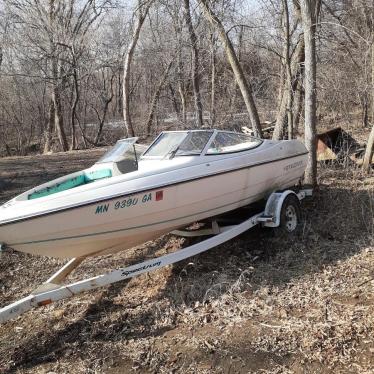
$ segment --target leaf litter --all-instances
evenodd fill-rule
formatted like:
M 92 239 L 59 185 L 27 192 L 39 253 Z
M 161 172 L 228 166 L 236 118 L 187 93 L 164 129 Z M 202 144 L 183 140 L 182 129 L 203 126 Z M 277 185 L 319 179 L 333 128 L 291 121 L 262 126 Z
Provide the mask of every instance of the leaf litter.
M 278 238 L 269 230 L 254 229 L 206 253 L 168 267 L 29 312 L 0 326 L 0 372 L 35 373 L 121 373 L 128 372 L 143 373 L 308 373 L 312 372 L 371 373 L 374 367 L 374 222 L 374 178 L 362 176 L 358 170 L 326 166 L 320 169 L 320 188 L 312 199 L 304 204 L 304 225 L 300 236 L 292 238 Z M 26 295 L 63 265 L 63 261 L 8 251 L 0 254 L 0 305 L 5 305 Z M 86 260 L 67 280 L 72 281 L 104 272 L 144 258 L 165 254 L 189 244 L 182 239 L 168 235 L 127 252 Z M 27 158 L 17 159 L 17 165 L 28 164 L 27 181 L 29 185 L 40 183 L 40 166 L 46 179 L 54 173 L 54 156 L 44 156 L 33 162 Z M 72 169 L 88 164 L 99 154 L 87 152 L 68 152 L 60 162 Z M 13 189 L 1 192 L 0 199 L 4 200 L 14 192 L 14 175 L 8 185 Z M 0 173 L 11 166 L 15 159 L 2 159 L 0 163 Z M 71 171 L 61 167 L 60 173 Z M 26 184 L 15 188 L 26 189 Z M 17 175 L 22 175 L 21 166 Z

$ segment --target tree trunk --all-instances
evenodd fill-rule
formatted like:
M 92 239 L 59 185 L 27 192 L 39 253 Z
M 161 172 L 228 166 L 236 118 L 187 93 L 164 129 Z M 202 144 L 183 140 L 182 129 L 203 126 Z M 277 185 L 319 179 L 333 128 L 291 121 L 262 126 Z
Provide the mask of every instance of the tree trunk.
M 52 136 L 54 125 L 55 112 L 54 107 L 53 101 L 51 99 L 49 106 L 48 120 L 47 123 L 45 133 L 45 140 L 43 153 L 45 154 L 51 151 L 52 141 Z
M 256 136 L 262 137 L 262 133 L 260 121 L 256 106 L 252 94 L 250 85 L 247 81 L 242 68 L 239 62 L 232 44 L 221 22 L 210 8 L 207 0 L 201 0 L 200 3 L 203 9 L 203 13 L 206 18 L 216 30 L 221 41 L 224 46 L 227 57 L 233 71 L 235 78 L 240 89 L 248 112 L 253 130 Z
M 54 107 L 54 122 L 55 128 L 57 132 L 58 138 L 63 151 L 68 151 L 68 145 L 64 129 L 63 112 L 61 98 L 59 72 L 58 63 L 58 59 L 57 46 L 54 39 L 55 39 L 54 32 L 55 34 L 55 0 L 49 0 L 49 24 L 51 32 L 50 39 L 51 70 L 53 82 L 52 83 L 52 99 Z
M 76 141 L 76 128 L 75 123 L 76 113 L 76 109 L 78 104 L 79 98 L 79 92 L 78 83 L 77 72 L 76 68 L 74 68 L 73 75 L 74 80 L 73 81 L 73 103 L 71 109 L 71 137 L 70 150 L 74 150 L 77 146 Z
M 316 30 L 316 12 L 319 7 L 318 0 L 305 0 L 301 2 L 301 11 L 304 34 L 305 48 L 305 144 L 309 153 L 305 175 L 305 183 L 315 186 L 317 183 L 317 166 L 316 143 L 316 123 L 317 119 L 316 112 L 316 101 L 317 97 L 316 78 L 316 42 L 315 38 Z
M 112 71 L 112 75 L 109 82 L 110 89 L 109 96 L 105 95 L 101 95 L 102 109 L 102 118 L 99 113 L 99 112 L 95 107 L 93 108 L 96 113 L 99 123 L 99 128 L 94 141 L 94 146 L 98 146 L 100 141 L 107 114 L 109 110 L 109 106 L 113 99 L 115 95 L 114 90 L 114 83 L 115 75 Z M 103 75 L 103 79 L 105 79 L 105 72 Z
M 179 48 L 178 55 L 178 90 L 180 98 L 181 104 L 181 117 L 180 119 L 185 125 L 186 121 L 186 95 L 185 88 L 183 80 L 183 76 L 182 71 L 183 73 L 183 67 L 181 54 L 181 50 Z
M 123 113 L 125 125 L 126 135 L 131 137 L 135 136 L 133 125 L 131 120 L 130 109 L 130 88 L 131 66 L 136 46 L 139 39 L 141 29 L 150 8 L 152 1 L 148 1 L 144 6 L 139 2 L 137 13 L 137 17 L 132 38 L 129 45 L 126 56 L 124 64 L 123 91 Z
M 117 102 L 118 112 L 115 114 L 122 115 L 123 115 L 123 92 L 122 88 L 123 86 L 122 81 L 122 77 L 121 79 L 123 67 L 122 66 L 120 70 L 118 73 L 117 95 Z M 116 115 L 115 116 L 116 118 Z
M 79 129 L 81 133 L 81 137 L 83 142 L 84 148 L 85 149 L 89 148 L 88 147 L 88 144 L 85 133 L 84 129 L 82 128 L 78 115 L 76 118 Z
M 374 150 L 374 125 L 373 123 L 372 127 L 368 140 L 364 157 L 363 166 L 363 170 L 368 173 L 371 167 L 371 163 L 373 162 Z
M 212 32 L 211 39 L 211 91 L 211 105 L 210 112 L 211 126 L 213 127 L 215 126 L 216 118 L 216 112 L 215 108 L 216 104 L 216 50 L 214 34 Z
M 179 84 L 178 89 L 179 94 L 181 102 L 181 117 L 180 119 L 185 125 L 186 121 L 186 95 L 182 84 Z
M 288 134 L 288 138 L 289 140 L 293 139 L 293 124 L 292 111 L 293 97 L 292 76 L 291 68 L 290 47 L 290 20 L 288 6 L 288 0 L 283 0 L 284 12 L 284 31 L 286 48 L 285 61 L 286 68 L 287 96 L 287 112 Z
M 197 38 L 193 26 L 191 18 L 190 9 L 190 4 L 189 0 L 184 0 L 185 20 L 188 30 L 191 45 L 192 53 L 192 71 L 191 71 L 194 96 L 195 108 L 197 125 L 200 129 L 203 125 L 203 112 L 201 99 L 199 79 L 199 55 L 198 51 Z
M 180 105 L 181 109 L 179 112 L 179 119 L 184 125 L 186 122 L 186 91 L 184 81 L 183 67 L 182 52 L 181 48 L 182 44 L 182 39 L 181 41 L 180 36 L 181 32 L 179 28 L 176 29 L 179 30 L 178 36 L 179 36 L 177 51 L 177 59 L 178 67 L 177 65 L 178 85 L 178 91 L 180 99 Z
M 293 113 L 292 109 L 293 101 L 293 93 L 291 89 L 288 91 L 287 104 L 287 114 L 288 134 L 288 140 L 290 140 L 294 138 L 293 118 Z
M 283 139 L 285 124 L 286 120 L 287 104 L 287 96 L 285 90 L 284 92 L 285 85 L 283 81 L 283 91 L 281 95 L 279 95 L 280 103 L 279 101 L 277 115 L 275 126 L 272 137 L 274 140 L 278 140 Z
M 303 102 L 303 90 L 302 85 L 301 78 L 300 78 L 297 83 L 293 105 L 293 130 L 295 134 L 299 134 L 299 125 L 302 108 Z
M 151 128 L 158 101 L 163 87 L 165 83 L 169 73 L 173 61 L 171 59 L 165 70 L 163 75 L 160 80 L 155 91 L 152 99 L 150 108 L 147 121 L 146 122 L 146 131 L 148 136 L 149 136 L 151 132 Z
M 282 94 L 280 97 L 280 103 L 278 109 L 275 127 L 273 134 L 273 139 L 278 140 L 283 138 L 284 131 L 287 120 L 287 116 L 289 105 L 290 100 L 292 104 L 293 97 L 291 101 L 289 95 L 293 95 L 293 93 L 296 89 L 298 83 L 302 75 L 300 69 L 301 64 L 305 61 L 305 47 L 304 40 L 302 37 L 298 42 L 294 52 L 290 63 L 291 67 L 291 86 L 289 86 L 288 79 L 284 80 L 283 78 L 283 89 Z M 285 71 L 285 67 L 281 70 Z M 290 73 L 286 73 L 287 75 Z
M 179 104 L 177 100 L 175 91 L 171 83 L 169 81 L 168 86 L 168 87 L 171 97 L 171 99 L 174 111 L 179 119 L 180 116 L 180 108 Z
M 362 124 L 363 128 L 367 128 L 368 126 L 368 95 L 366 91 L 361 95 L 360 96 L 360 101 L 362 109 Z
M 233 119 L 234 114 L 239 110 L 240 110 L 240 106 L 238 106 L 238 94 L 239 92 L 238 85 L 236 81 L 237 80 L 233 80 L 231 85 L 230 85 L 229 89 L 233 93 L 229 95 L 229 114 L 232 119 Z M 239 32 L 239 33 L 237 37 L 237 46 L 236 53 L 239 64 L 243 63 L 242 62 L 243 37 L 244 33 L 244 27 L 240 25 Z
M 372 92 L 371 123 L 372 127 L 368 140 L 363 163 L 363 170 L 368 173 L 371 167 L 371 164 L 374 153 L 374 30 L 372 30 L 372 43 L 371 47 L 372 59 Z
M 52 98 L 54 104 L 55 112 L 55 128 L 57 132 L 58 138 L 63 151 L 67 151 L 68 149 L 68 145 L 66 137 L 64 128 L 63 113 L 61 99 L 60 90 L 59 92 L 58 84 L 54 84 Z

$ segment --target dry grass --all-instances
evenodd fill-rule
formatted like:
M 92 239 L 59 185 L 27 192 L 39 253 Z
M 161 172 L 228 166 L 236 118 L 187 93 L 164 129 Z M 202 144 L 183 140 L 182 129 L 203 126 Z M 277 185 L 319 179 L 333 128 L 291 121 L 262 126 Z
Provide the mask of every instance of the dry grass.
M 312 373 L 316 372 L 371 373 L 374 367 L 374 266 L 374 179 L 362 176 L 357 170 L 325 167 L 321 170 L 320 189 L 313 199 L 305 204 L 305 223 L 301 237 L 280 240 L 268 231 L 255 229 L 207 253 L 151 273 L 27 313 L 17 319 L 0 326 L 0 372 L 37 373 L 43 372 L 108 373 L 141 372 L 169 373 L 173 372 L 212 373 Z M 0 305 L 25 295 L 61 265 L 60 261 L 9 252 L 0 256 Z M 169 236 L 135 249 L 130 253 L 89 260 L 69 279 L 75 279 L 110 269 L 149 255 L 158 255 L 175 250 L 184 244 L 182 240 Z

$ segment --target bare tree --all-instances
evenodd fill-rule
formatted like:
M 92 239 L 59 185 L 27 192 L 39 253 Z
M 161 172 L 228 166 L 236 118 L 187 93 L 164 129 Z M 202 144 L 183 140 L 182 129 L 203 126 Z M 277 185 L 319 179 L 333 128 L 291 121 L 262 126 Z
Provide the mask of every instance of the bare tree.
M 283 139 L 287 125 L 288 129 L 288 138 L 291 139 L 294 134 L 294 118 L 293 105 L 295 92 L 301 77 L 300 70 L 301 64 L 304 63 L 304 41 L 303 37 L 299 35 L 295 46 L 293 47 L 292 38 L 299 25 L 300 17 L 300 10 L 298 2 L 294 0 L 293 16 L 291 17 L 288 2 L 288 0 L 282 0 L 281 24 L 283 45 L 281 56 L 280 85 L 278 100 L 278 108 L 274 133 L 273 134 L 273 139 Z M 293 25 L 291 25 L 291 18 L 293 19 Z
M 369 136 L 366 149 L 363 163 L 363 167 L 364 171 L 368 172 L 370 170 L 372 161 L 373 161 L 374 151 L 374 125 L 373 125 Z
M 305 173 L 305 182 L 314 186 L 317 184 L 317 166 L 316 143 L 316 125 L 317 119 L 316 112 L 317 98 L 316 75 L 317 66 L 316 57 L 316 22 L 320 7 L 320 0 L 305 0 L 300 2 L 305 44 L 305 144 L 309 153 L 307 165 Z
M 193 25 L 191 17 L 190 8 L 190 0 L 183 0 L 185 15 L 185 20 L 187 27 L 189 36 L 192 53 L 192 66 L 191 73 L 194 95 L 195 108 L 197 124 L 198 128 L 203 126 L 203 113 L 201 97 L 200 91 L 199 74 L 199 60 L 198 43 L 195 31 Z
M 98 111 L 97 104 L 92 106 L 94 111 L 95 111 L 99 124 L 97 133 L 93 142 L 95 146 L 98 145 L 101 139 L 102 133 L 107 116 L 109 110 L 109 106 L 112 101 L 114 97 L 114 87 L 115 73 L 110 69 L 106 69 L 102 71 L 102 79 L 99 80 L 98 84 L 104 83 L 100 93 L 99 100 L 100 105 Z
M 149 0 L 144 3 L 139 0 L 137 8 L 135 12 L 136 19 L 131 40 L 129 44 L 124 63 L 123 90 L 123 113 L 125 125 L 126 134 L 129 136 L 135 136 L 135 133 L 131 118 L 130 109 L 130 88 L 131 66 L 136 46 L 138 42 L 140 34 L 141 29 L 146 18 L 150 7 L 153 1 L 154 0 Z
M 187 106 L 187 83 L 185 77 L 185 65 L 183 55 L 183 44 L 184 46 L 183 31 L 184 20 L 180 13 L 180 2 L 168 2 L 166 8 L 171 18 L 171 23 L 175 36 L 175 47 L 176 63 L 174 71 L 175 76 L 174 80 L 176 87 L 174 87 L 173 82 L 169 82 L 169 92 L 171 92 L 173 108 L 177 115 L 180 123 L 186 124 L 187 116 L 186 118 Z
M 224 46 L 227 57 L 233 71 L 235 78 L 240 89 L 249 115 L 253 131 L 257 136 L 262 137 L 262 133 L 260 121 L 250 85 L 245 76 L 232 44 L 226 32 L 222 23 L 210 7 L 207 0 L 199 0 L 203 10 L 203 13 L 212 26 L 216 31 L 221 41 Z
M 61 92 L 62 90 L 62 80 L 60 79 L 62 68 L 61 64 L 59 64 L 59 52 L 57 42 L 57 28 L 59 5 L 56 9 L 56 0 L 49 0 L 48 17 L 49 38 L 50 56 L 50 69 L 52 80 L 52 97 L 54 112 L 55 126 L 61 146 L 63 151 L 68 151 L 68 145 L 65 133 L 64 126 L 62 102 Z M 38 12 L 42 13 L 43 9 L 37 8 Z
M 368 140 L 364 157 L 363 166 L 363 170 L 367 172 L 370 170 L 373 157 L 374 153 L 374 6 L 372 5 L 371 17 L 367 17 L 367 22 L 371 32 L 371 85 L 371 89 L 372 105 L 371 112 L 372 128 Z
M 162 89 L 164 86 L 173 63 L 173 60 L 170 60 L 168 63 L 160 80 L 153 95 L 149 111 L 148 116 L 146 123 L 146 134 L 149 136 L 151 133 L 151 128 L 153 121 L 158 101 L 159 101 L 160 96 Z
M 372 66 L 372 116 L 371 114 L 372 122 L 372 128 L 369 136 L 365 153 L 364 157 L 363 166 L 364 171 L 369 171 L 374 153 L 374 31 L 373 33 L 371 50 L 372 58 L 371 56 L 372 60 L 371 62 Z
M 49 153 L 52 147 L 52 136 L 54 124 L 55 111 L 54 106 L 54 102 L 50 99 L 49 108 L 48 117 L 46 121 L 46 127 L 44 135 L 45 137 L 43 154 Z
M 211 97 L 210 114 L 211 126 L 213 127 L 215 126 L 216 118 L 216 90 L 217 68 L 217 55 L 216 57 L 217 52 L 216 39 L 214 32 L 212 32 L 211 35 L 210 39 L 211 55 Z
M 8 34 L 9 20 L 7 16 L 0 13 L 0 72 L 2 66 L 4 51 L 4 45 L 6 44 L 7 34 Z
M 284 70 L 288 70 L 284 74 L 288 77 L 280 82 L 282 89 L 280 93 L 279 100 L 278 109 L 275 127 L 273 135 L 273 139 L 282 139 L 284 134 L 285 126 L 289 121 L 293 121 L 294 115 L 289 116 L 289 111 L 291 110 L 294 98 L 292 98 L 302 76 L 301 68 L 301 64 L 304 63 L 305 55 L 305 44 L 303 35 L 298 41 L 290 59 L 286 62 Z M 294 126 L 292 123 L 292 129 Z
M 292 127 L 294 132 L 294 134 L 299 134 L 299 126 L 300 120 L 303 104 L 303 93 L 304 95 L 302 80 L 302 72 L 300 72 L 300 75 L 296 85 L 295 93 L 293 103 L 293 109 L 292 107 L 293 113 L 292 117 L 293 119 L 293 123 Z

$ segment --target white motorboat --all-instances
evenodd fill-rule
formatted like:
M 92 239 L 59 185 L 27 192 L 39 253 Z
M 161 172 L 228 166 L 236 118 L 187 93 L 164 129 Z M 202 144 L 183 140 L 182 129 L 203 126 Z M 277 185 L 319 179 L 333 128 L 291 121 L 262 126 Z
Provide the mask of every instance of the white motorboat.
M 282 190 L 296 185 L 302 177 L 305 170 L 308 152 L 302 142 L 295 140 L 283 141 L 263 140 L 239 133 L 215 130 L 163 131 L 141 156 L 137 154 L 136 145 L 137 138 L 130 138 L 118 141 L 115 146 L 90 168 L 48 182 L 21 194 L 0 207 L 0 242 L 17 250 L 33 254 L 64 258 L 100 255 L 127 249 L 194 222 L 230 211 L 267 197 L 275 190 Z

